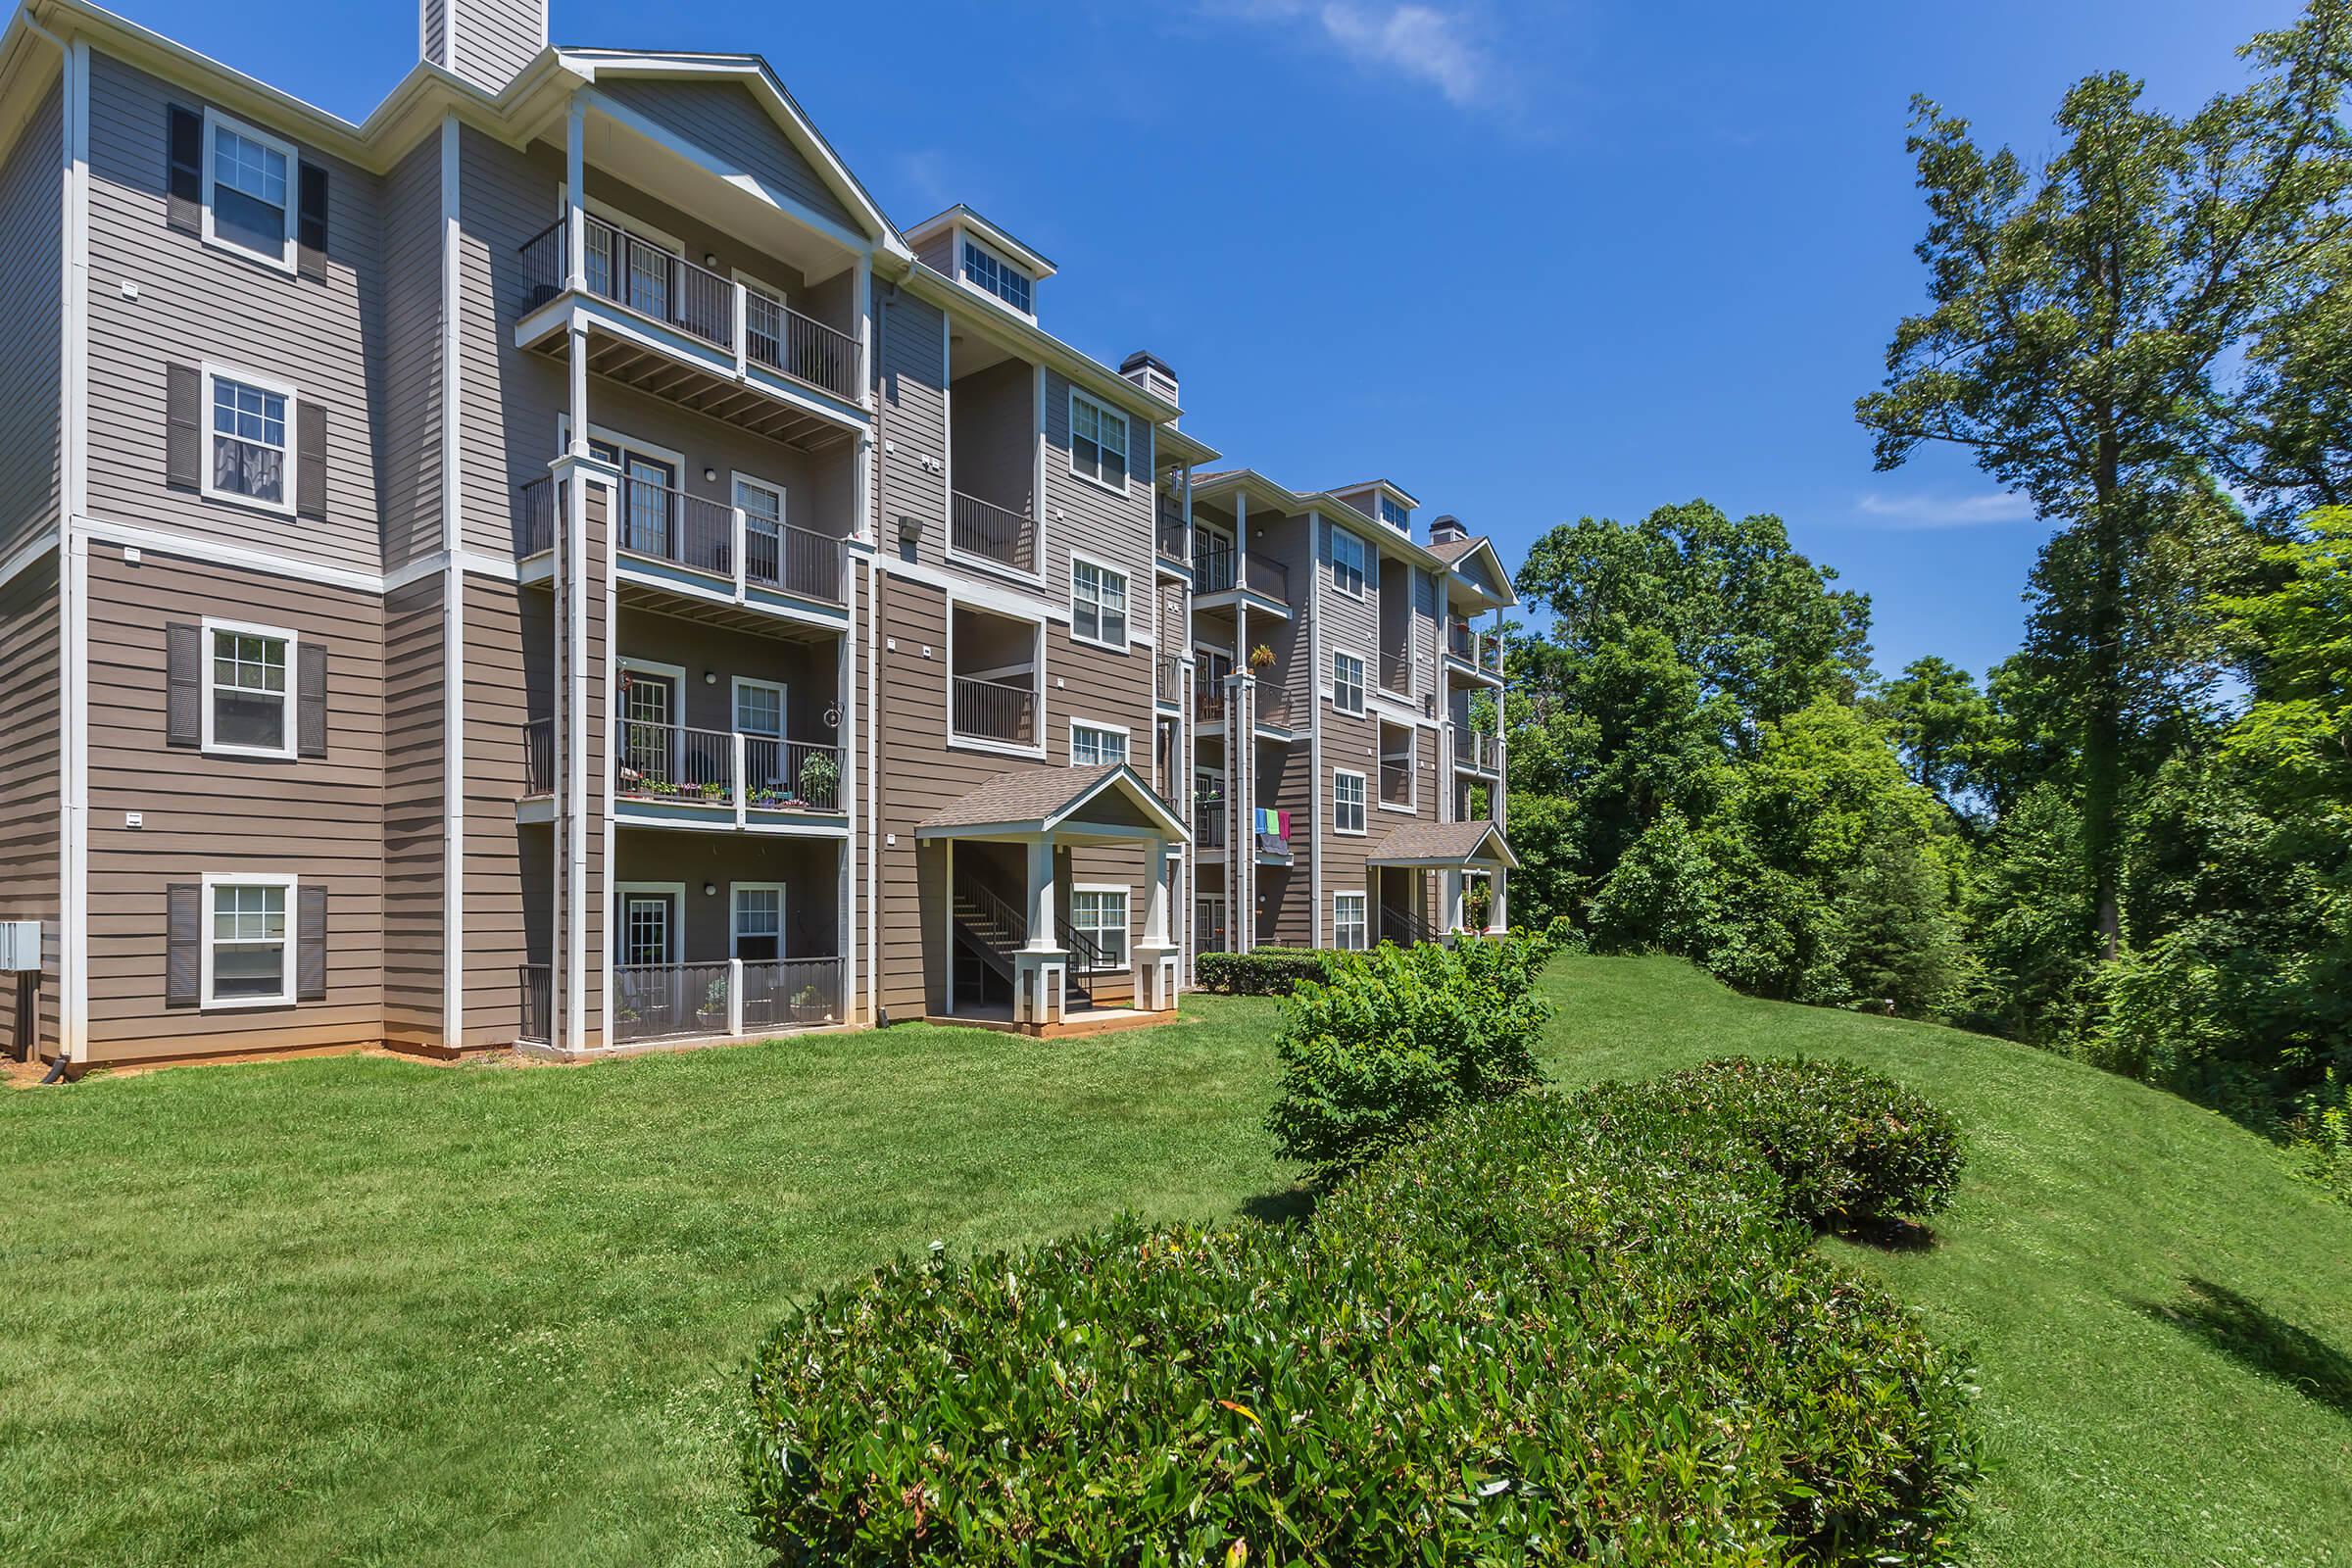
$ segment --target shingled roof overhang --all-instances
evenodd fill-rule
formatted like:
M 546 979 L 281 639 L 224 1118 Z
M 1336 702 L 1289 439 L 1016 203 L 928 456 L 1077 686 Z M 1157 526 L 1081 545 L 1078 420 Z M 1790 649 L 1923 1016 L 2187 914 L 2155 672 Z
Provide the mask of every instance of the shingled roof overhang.
M 1371 866 L 1446 868 L 1494 866 L 1516 870 L 1520 865 L 1498 826 L 1491 822 L 1416 822 L 1396 829 L 1365 861 Z
M 1028 768 L 1000 775 L 945 807 L 917 826 L 917 840 L 964 837 L 987 838 L 1037 835 L 1122 837 L 1157 836 L 1189 844 L 1186 826 L 1126 763 L 1065 768 Z

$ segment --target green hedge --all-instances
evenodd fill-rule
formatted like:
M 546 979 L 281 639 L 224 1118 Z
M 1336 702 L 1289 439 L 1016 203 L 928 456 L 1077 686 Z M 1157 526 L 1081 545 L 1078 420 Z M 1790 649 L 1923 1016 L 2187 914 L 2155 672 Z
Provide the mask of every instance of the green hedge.
M 1327 981 L 1332 961 L 1345 955 L 1323 950 L 1260 948 L 1246 954 L 1199 954 L 1195 965 L 1199 988 L 1229 995 L 1285 996 L 1301 980 Z
M 1661 1564 L 1935 1563 L 1949 1556 L 1972 1465 L 1963 1372 L 1893 1299 L 1812 1251 L 1786 1186 L 1749 1131 L 1785 1138 L 1809 1103 L 1800 1072 L 1793 1111 L 1763 1088 L 1709 1095 L 1703 1074 L 1574 1099 L 1528 1095 L 1480 1106 L 1358 1172 L 1300 1226 L 1150 1227 L 1131 1221 L 1022 1252 L 902 1262 L 808 1305 L 771 1334 L 755 1360 L 742 1473 L 759 1537 L 782 1563 L 1206 1564 L 1603 1561 Z M 1706 1070 L 1737 1085 L 1754 1076 L 1738 1063 Z

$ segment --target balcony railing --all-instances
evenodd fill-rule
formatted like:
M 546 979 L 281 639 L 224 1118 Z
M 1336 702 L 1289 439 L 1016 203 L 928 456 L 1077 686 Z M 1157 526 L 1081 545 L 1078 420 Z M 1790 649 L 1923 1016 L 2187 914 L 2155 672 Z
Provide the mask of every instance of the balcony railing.
M 953 678 L 952 731 L 956 736 L 1028 747 L 1037 744 L 1036 722 L 1037 695 L 1034 687 L 960 676 Z
M 1448 623 L 1447 651 L 1456 659 L 1493 672 L 1499 672 L 1501 665 L 1501 646 L 1498 638 L 1474 631 L 1466 621 L 1456 619 Z
M 545 1044 L 552 1039 L 552 967 L 546 964 L 525 964 L 520 966 L 521 1012 L 517 1035 L 523 1041 Z
M 1411 656 L 1384 651 L 1379 656 L 1380 683 L 1384 690 L 1402 695 L 1409 695 L 1412 664 Z
M 615 543 L 621 551 L 799 597 L 836 605 L 844 603 L 846 544 L 843 540 L 645 479 L 624 477 L 619 486 L 621 504 Z M 550 478 L 526 483 L 522 511 L 527 514 L 542 504 L 531 492 L 542 491 L 551 507 L 556 495 Z
M 1186 527 L 1182 516 L 1171 516 L 1163 514 L 1157 517 L 1155 535 L 1157 553 L 1162 557 L 1178 563 L 1183 563 L 1186 551 Z
M 554 721 L 552 717 L 529 720 L 523 727 L 525 759 L 525 796 L 545 795 L 553 792 L 556 775 Z
M 1181 702 L 1183 664 L 1180 659 L 1163 657 L 1155 660 L 1155 695 L 1159 701 L 1171 703 Z
M 622 718 L 614 722 L 615 794 L 623 799 L 734 808 L 739 814 L 751 811 L 839 810 L 842 754 L 838 745 L 785 740 L 778 737 L 703 729 Z
M 1383 805 L 1409 806 L 1413 799 L 1413 770 L 1410 762 L 1384 759 L 1380 764 L 1380 797 Z
M 1466 755 L 1469 765 L 1480 770 L 1494 772 L 1500 769 L 1500 744 L 1498 735 L 1469 730 L 1465 735 L 1468 743 Z
M 667 325 L 735 359 L 739 370 L 753 363 L 849 401 L 858 398 L 859 343 L 853 335 L 802 314 L 775 297 L 699 266 L 593 216 L 583 219 L 585 292 Z M 519 248 L 525 286 L 520 314 L 528 315 L 564 293 L 569 270 L 566 220 L 559 220 Z
M 1222 723 L 1226 716 L 1228 706 L 1228 692 L 1222 684 L 1210 683 L 1196 685 L 1194 710 L 1196 719 L 1202 722 Z
M 727 1035 L 733 1031 L 733 966 L 727 961 L 692 963 L 617 964 L 612 968 L 613 1042 L 622 1045 L 665 1039 Z
M 815 1026 L 838 1022 L 843 1019 L 842 961 L 837 956 L 742 962 L 742 1023 L 744 1031 Z
M 1195 799 L 1194 836 L 1197 847 L 1205 851 L 1225 848 L 1227 837 L 1224 798 L 1220 796 L 1197 792 Z
M 1243 556 L 1228 548 L 1212 548 L 1196 552 L 1194 563 L 1197 591 L 1206 594 L 1233 590 L 1238 582 L 1246 585 L 1250 592 L 1286 605 L 1290 602 L 1287 564 L 1277 560 L 1256 553 Z
M 516 559 L 523 560 L 554 549 L 559 507 L 564 504 L 567 492 L 550 473 L 525 482 L 518 488 L 514 520 L 514 546 Z
M 1036 520 L 1025 514 L 958 492 L 953 497 L 951 545 L 956 553 L 989 561 L 1025 573 L 1036 571 Z
M 746 314 L 746 354 L 749 361 L 850 401 L 858 397 L 857 378 L 858 344 L 857 338 L 807 316 L 760 291 L 745 289 L 743 297 Z

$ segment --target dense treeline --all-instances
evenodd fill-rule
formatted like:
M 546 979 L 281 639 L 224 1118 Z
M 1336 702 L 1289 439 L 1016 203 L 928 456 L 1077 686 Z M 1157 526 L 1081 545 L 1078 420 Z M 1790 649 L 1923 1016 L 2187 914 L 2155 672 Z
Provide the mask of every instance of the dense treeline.
M 1539 541 L 1517 580 L 1548 626 L 1516 646 L 1507 699 L 1520 912 L 1570 915 L 1600 948 L 1669 950 L 1761 995 L 1951 1019 L 2090 1057 L 2261 1121 L 2342 1130 L 2352 1060 L 2352 144 L 2341 111 L 2352 65 L 2352 0 L 2316 0 L 2296 27 L 2248 44 L 2249 84 L 2179 119 L 2154 110 L 2125 75 L 2085 78 L 2060 106 L 2055 153 L 2040 171 L 1974 141 L 1966 122 L 1919 102 L 1910 144 L 1931 217 L 1922 244 L 1932 305 L 1894 329 L 1885 384 L 1856 405 L 1886 468 L 1930 443 L 1957 446 L 2054 527 L 2030 578 L 2024 646 L 1983 680 L 1931 657 L 1886 678 L 1870 663 L 1868 603 L 1794 550 L 1777 517 L 1732 518 L 1698 501 L 1627 524 L 1586 518 Z

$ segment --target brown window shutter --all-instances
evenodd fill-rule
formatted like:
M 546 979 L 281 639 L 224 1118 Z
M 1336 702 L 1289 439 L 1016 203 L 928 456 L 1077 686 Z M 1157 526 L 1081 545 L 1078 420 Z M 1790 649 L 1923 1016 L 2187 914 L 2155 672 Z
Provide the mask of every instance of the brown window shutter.
M 201 377 L 197 367 L 170 363 L 167 368 L 167 483 L 175 488 L 196 489 L 201 487 L 202 471 Z
M 299 643 L 297 655 L 297 753 L 302 758 L 324 758 L 328 753 L 327 699 L 327 650 L 322 644 Z
M 168 107 L 167 218 L 169 226 L 200 234 L 202 226 L 204 126 L 200 113 L 173 104 Z
M 183 883 L 167 885 L 167 962 L 165 1005 L 189 1008 L 201 1004 L 202 929 L 201 884 Z
M 325 168 L 305 162 L 299 165 L 297 236 L 298 275 L 322 281 L 326 275 L 328 194 L 328 175 Z
M 199 747 L 202 739 L 201 687 L 202 658 L 201 627 L 190 623 L 167 624 L 167 743 L 178 747 Z
M 326 997 L 327 889 L 321 885 L 304 884 L 298 887 L 298 951 L 296 956 L 296 1002 L 323 1001 Z
M 326 453 L 326 411 L 322 405 L 304 398 L 298 402 L 296 411 L 297 464 L 297 514 L 304 517 L 323 519 L 326 515 L 327 460 Z

